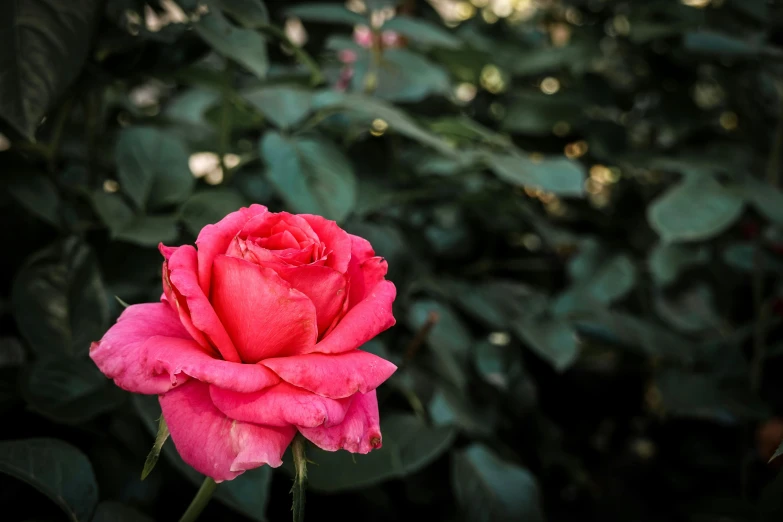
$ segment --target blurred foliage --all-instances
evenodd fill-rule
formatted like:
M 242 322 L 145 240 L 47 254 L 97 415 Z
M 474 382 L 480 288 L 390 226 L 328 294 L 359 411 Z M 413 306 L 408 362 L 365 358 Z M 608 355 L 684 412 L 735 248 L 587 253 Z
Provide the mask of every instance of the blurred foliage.
M 400 369 L 379 391 L 385 446 L 367 457 L 311 450 L 309 518 L 393 521 L 410 517 L 454 521 L 742 521 L 783 519 L 783 478 L 774 455 L 783 436 L 782 332 L 783 196 L 779 188 L 783 150 L 783 6 L 764 0 L 352 0 L 344 4 L 242 0 L 29 0 L 0 3 L 0 232 L 4 246 L 0 284 L 0 401 L 0 496 L 5 520 L 173 520 L 183 511 L 201 478 L 165 443 L 157 468 L 142 482 L 139 476 L 157 432 L 159 411 L 155 397 L 130 397 L 102 377 L 88 359 L 88 348 L 128 304 L 160 299 L 158 244 L 192 243 L 200 228 L 243 205 L 258 201 L 271 209 L 322 214 L 372 242 L 398 288 L 397 326 L 364 347 L 397 363 Z M 203 519 L 287 520 L 290 516 L 291 455 L 280 470 L 261 468 L 220 486 Z

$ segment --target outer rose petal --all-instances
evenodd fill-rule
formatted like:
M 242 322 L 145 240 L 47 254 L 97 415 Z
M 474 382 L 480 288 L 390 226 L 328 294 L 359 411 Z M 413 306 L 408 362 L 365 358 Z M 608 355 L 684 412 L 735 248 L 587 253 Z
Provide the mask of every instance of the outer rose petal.
M 100 341 L 92 344 L 89 355 L 101 371 L 121 388 L 135 393 L 154 394 L 164 393 L 172 387 L 172 381 L 169 375 L 156 374 L 154 363 L 149 361 L 144 345 L 150 338 L 161 336 L 192 342 L 188 334 L 171 308 L 163 303 L 130 305 L 123 311 L 118 320 L 106 333 Z
M 322 449 L 329 451 L 344 449 L 352 453 L 358 453 L 365 454 L 382 446 L 382 438 L 379 423 L 379 414 L 376 394 L 374 390 L 364 394 L 360 393 L 356 395 L 342 423 L 331 427 L 299 428 L 300 433 L 309 440 Z
M 304 427 L 329 426 L 342 422 L 353 398 L 331 399 L 314 394 L 281 381 L 278 385 L 253 393 L 238 393 L 215 386 L 210 387 L 210 395 L 215 406 L 230 418 L 242 421 L 273 426 L 286 426 L 291 424 Z
M 166 337 L 151 337 L 144 345 L 149 365 L 158 373 L 166 373 L 170 375 L 172 384 L 177 385 L 177 375 L 182 373 L 199 381 L 212 384 L 238 392 L 254 392 L 280 383 L 280 378 L 273 372 L 262 365 L 234 363 L 214 358 L 202 351 L 197 343 L 191 340 Z
M 348 264 L 351 258 L 351 240 L 350 235 L 341 228 L 335 222 L 316 215 L 302 214 L 301 217 L 307 221 L 318 236 L 321 242 L 325 244 L 328 255 L 328 259 L 326 265 L 342 273 L 346 272 L 348 268 Z
M 314 346 L 317 338 L 316 312 L 313 303 L 302 293 L 292 288 L 273 271 L 234 257 L 218 256 L 214 262 L 212 302 L 217 313 L 239 352 L 243 361 L 247 363 L 254 363 L 265 358 L 300 353 Z
M 267 208 L 261 205 L 254 204 L 249 207 L 240 209 L 228 215 L 215 224 L 205 226 L 200 232 L 196 241 L 198 249 L 198 281 L 205 295 L 210 296 L 213 259 L 218 255 L 225 254 L 231 241 L 242 228 L 244 224 L 255 216 L 267 213 Z
M 316 353 L 305 355 L 265 360 L 261 363 L 272 370 L 285 381 L 293 385 L 330 398 L 341 398 L 348 397 L 358 392 L 367 393 L 375 389 L 393 374 L 397 367 L 390 362 L 373 354 L 358 350 L 341 354 L 329 355 Z
M 192 320 L 186 298 L 179 293 L 172 284 L 170 280 L 170 272 L 167 261 L 164 261 L 161 272 L 164 293 L 160 300 L 170 305 L 178 316 L 183 326 L 194 340 L 207 352 L 215 354 L 220 354 L 209 342 L 203 332 L 196 328 Z
M 333 330 L 311 349 L 307 353 L 317 352 L 322 353 L 341 353 L 354 350 L 380 333 L 394 325 L 396 321 L 392 314 L 392 304 L 396 295 L 396 289 L 393 283 L 384 280 L 377 284 L 365 299 L 359 303 L 346 314 Z
M 388 270 L 388 265 L 384 258 L 375 256 L 377 257 L 371 257 L 360 263 L 356 258 L 352 258 L 347 274 L 349 279 L 349 299 L 348 308 L 349 310 L 364 299 L 369 291 L 370 291 L 380 282 L 384 280 Z
M 232 341 L 209 301 L 199 285 L 197 278 L 197 265 L 198 261 L 196 249 L 189 245 L 184 245 L 178 249 L 168 262 L 169 271 L 169 279 L 173 287 L 185 298 L 193 325 L 204 334 L 210 342 L 220 353 L 225 360 L 235 362 L 240 362 L 240 358 Z
M 352 259 L 355 259 L 361 263 L 370 258 L 375 256 L 375 252 L 369 242 L 364 238 L 354 235 L 349 234 L 351 241 L 351 251 Z
M 217 482 L 234 479 L 245 471 L 267 464 L 275 468 L 282 464 L 282 455 L 297 431 L 292 427 L 278 427 L 260 426 L 236 421 L 228 418 L 217 409 L 210 400 L 209 385 L 196 381 L 192 381 L 160 397 L 162 412 L 177 450 L 184 461 L 201 473 L 213 478 Z
M 295 289 L 301 292 L 309 298 L 315 306 L 318 331 L 319 335 L 326 331 L 343 308 L 344 303 L 347 296 L 347 283 L 345 277 L 339 272 L 325 266 L 306 265 L 297 267 L 277 270 L 278 275 L 285 280 Z

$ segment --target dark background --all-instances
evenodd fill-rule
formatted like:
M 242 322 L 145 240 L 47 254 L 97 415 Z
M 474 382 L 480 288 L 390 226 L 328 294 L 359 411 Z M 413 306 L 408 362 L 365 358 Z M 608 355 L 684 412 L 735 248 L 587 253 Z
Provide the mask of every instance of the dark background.
M 783 437 L 783 365 L 781 279 L 783 272 L 783 193 L 779 190 L 783 149 L 783 5 L 767 0 L 592 0 L 354 1 L 343 4 L 247 0 L 72 0 L 0 1 L 0 461 L 2 520 L 178 520 L 203 478 L 180 461 L 170 441 L 148 479 L 138 477 L 154 439 L 159 411 L 155 397 L 130 396 L 102 377 L 87 353 L 128 303 L 155 301 L 161 296 L 159 244 L 192 243 L 201 227 L 253 201 L 277 211 L 320 213 L 368 240 L 387 261 L 398 292 L 395 327 L 364 347 L 393 361 L 401 368 L 379 391 L 384 448 L 367 456 L 310 450 L 307 520 L 362 520 L 704 522 L 783 521 L 783 476 L 772 457 Z M 259 468 L 219 487 L 202 520 L 289 520 L 292 458 L 280 470 Z

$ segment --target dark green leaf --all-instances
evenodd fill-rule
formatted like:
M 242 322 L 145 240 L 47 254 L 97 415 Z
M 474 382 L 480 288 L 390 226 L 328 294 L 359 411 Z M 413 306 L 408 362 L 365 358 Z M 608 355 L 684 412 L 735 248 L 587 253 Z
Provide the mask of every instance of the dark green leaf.
M 743 183 L 742 188 L 745 197 L 756 209 L 760 213 L 771 222 L 779 226 L 783 226 L 783 193 L 778 188 L 762 182 L 754 177 L 746 176 Z
M 37 172 L 18 172 L 10 176 L 8 189 L 10 193 L 26 210 L 42 219 L 46 222 L 58 228 L 62 227 L 62 218 L 60 214 L 60 198 L 57 188 L 50 178 Z
M 384 120 L 389 126 L 388 132 L 397 132 L 436 150 L 445 155 L 453 157 L 459 155 L 453 145 L 418 125 L 410 116 L 392 105 L 374 98 L 357 94 L 348 94 L 331 91 L 323 91 L 313 96 L 313 110 L 326 109 L 340 109 L 346 112 L 362 115 L 368 123 L 377 118 Z
M 262 0 L 212 0 L 216 5 L 233 16 L 243 27 L 252 29 L 264 26 L 269 23 L 269 16 L 268 11 Z
M 186 201 L 181 210 L 181 218 L 186 227 L 193 235 L 197 235 L 205 225 L 215 223 L 227 215 L 245 206 L 247 202 L 243 196 L 234 189 L 226 188 L 219 188 L 197 192 Z
M 235 61 L 246 68 L 256 76 L 261 79 L 265 78 L 269 67 L 265 37 L 254 30 L 241 28 L 234 26 L 218 11 L 213 10 L 198 21 L 194 27 L 197 34 L 216 51 L 226 57 Z
M 223 483 L 215 490 L 215 498 L 236 511 L 255 521 L 262 522 L 266 521 L 266 510 L 269 499 L 268 494 L 272 476 L 272 469 L 266 465 L 246 472 L 235 479 Z M 137 412 L 142 419 L 150 435 L 156 437 L 161 411 L 157 396 L 141 395 L 134 395 L 132 401 Z M 203 481 L 204 477 L 184 462 L 177 452 L 173 444 L 168 444 L 163 447 L 162 453 L 172 464 L 179 471 L 195 486 L 200 486 Z
M 651 252 L 648 261 L 649 269 L 653 278 L 658 285 L 667 285 L 675 281 L 681 272 L 693 266 L 705 263 L 709 260 L 710 254 L 706 247 L 692 247 L 680 244 L 662 243 L 658 243 Z
M 310 213 L 320 215 L 332 220 L 343 221 L 354 207 L 356 195 L 356 181 L 351 163 L 336 146 L 322 138 L 300 137 L 287 138 L 276 132 L 266 132 L 260 144 L 260 152 L 268 167 L 267 176 L 278 192 L 292 210 L 299 213 Z
M 444 95 L 450 90 L 450 84 L 449 75 L 444 68 L 421 55 L 406 49 L 389 49 L 384 52 L 380 63 L 375 68 L 373 56 L 368 51 L 360 51 L 360 57 L 354 64 L 352 83 L 355 90 L 360 91 L 364 90 L 369 74 L 375 74 L 373 95 L 381 99 L 399 102 L 415 102 L 423 100 L 428 96 L 437 94 Z
M 87 246 L 72 238 L 34 254 L 14 278 L 11 299 L 15 319 L 22 335 L 39 358 L 44 359 L 87 354 L 91 342 L 98 340 L 104 332 L 108 321 L 108 309 L 107 296 L 93 254 Z
M 711 177 L 699 176 L 687 178 L 654 201 L 647 209 L 648 221 L 665 242 L 674 242 L 695 241 L 708 239 L 726 230 L 742 213 L 744 202 L 740 196 L 724 187 Z
M 119 193 L 108 193 L 101 189 L 95 189 L 91 195 L 91 201 L 96 212 L 103 222 L 114 236 L 120 231 L 127 227 L 135 218 L 133 210 L 123 199 Z
M 98 488 L 91 464 L 85 455 L 75 447 L 60 440 L 48 438 L 35 438 L 34 439 L 0 441 L 0 472 L 10 475 L 29 484 L 48 497 L 66 513 L 69 520 L 73 522 L 88 522 L 98 502 Z
M 381 448 L 373 451 L 366 455 L 357 455 L 354 462 L 351 454 L 345 451 L 329 452 L 308 448 L 308 458 L 317 464 L 308 466 L 308 479 L 309 487 L 315 490 L 331 492 L 364 488 L 395 478 L 400 478 L 416 472 L 429 464 L 449 448 L 455 438 L 455 431 L 448 427 L 428 427 L 414 415 L 384 415 L 381 421 L 381 430 L 383 434 L 383 444 Z
M 402 34 L 413 42 L 427 46 L 440 47 L 451 49 L 459 48 L 462 44 L 461 40 L 446 29 L 428 21 L 401 15 L 395 17 L 388 21 L 383 25 L 383 30 L 390 30 Z
M 715 32 L 704 31 L 685 33 L 684 41 L 684 45 L 687 50 L 696 53 L 713 54 L 728 58 L 733 57 L 750 57 L 758 55 L 763 48 L 757 43 L 742 40 L 732 36 Z
M 558 319 L 549 319 L 531 318 L 525 321 L 517 322 L 514 326 L 514 331 L 529 345 L 531 349 L 548 362 L 558 371 L 564 371 L 574 363 L 579 354 L 579 346 L 575 330 L 568 322 Z
M 659 315 L 670 324 L 679 330 L 688 333 L 696 333 L 709 330 L 718 331 L 721 325 L 721 320 L 715 309 L 713 292 L 707 285 L 699 284 L 682 292 L 675 298 L 667 298 L 659 293 L 655 295 L 654 302 L 655 308 Z
M 94 20 L 102 5 L 101 0 L 76 0 L 62 4 L 53 0 L 27 0 L 0 3 L 0 109 L 0 116 L 11 124 L 18 132 L 33 140 L 36 128 L 46 113 L 78 75 L 87 56 Z
M 173 134 L 151 127 L 130 127 L 121 133 L 115 153 L 118 171 L 118 179 L 122 191 L 128 195 L 138 208 L 143 209 L 147 207 L 155 208 L 183 202 L 190 195 L 195 182 L 188 165 L 189 156 L 184 144 Z
M 503 130 L 533 135 L 539 135 L 546 136 L 551 135 L 554 126 L 559 122 L 567 123 L 573 128 L 584 121 L 583 108 L 583 101 L 571 98 L 559 93 L 554 95 L 547 95 L 539 93 L 517 93 L 510 103 L 503 118 L 502 125 Z
M 362 16 L 347 9 L 342 5 L 336 4 L 328 5 L 312 3 L 314 4 L 304 4 L 285 10 L 287 16 L 297 17 L 303 20 L 308 21 L 331 23 L 344 23 L 350 25 L 356 25 L 367 24 L 367 20 Z
M 470 401 L 466 394 L 461 393 L 448 387 L 440 387 L 433 396 L 428 405 L 428 410 L 434 424 L 438 426 L 456 426 L 468 434 L 479 437 L 491 436 L 497 422 L 497 409 L 492 405 L 483 405 L 479 407 Z
M 240 94 L 278 127 L 285 129 L 295 126 L 305 118 L 311 111 L 312 92 L 295 86 L 269 86 L 244 91 Z
M 154 522 L 152 519 L 133 508 L 117 502 L 111 501 L 104 501 L 99 504 L 93 517 L 92 522 Z
M 540 505 L 538 485 L 533 475 L 525 468 L 502 460 L 483 444 L 473 444 L 465 449 L 454 453 L 452 461 L 452 482 L 456 499 L 464 513 L 465 519 L 478 522 L 509 522 L 513 521 L 540 522 L 544 520 Z
M 166 441 L 171 435 L 165 420 L 162 415 L 158 422 L 158 429 L 153 446 L 145 460 L 140 479 L 145 480 L 148 475 L 152 472 L 159 458 L 160 453 Z
M 426 338 L 427 344 L 432 350 L 438 362 L 438 368 L 450 382 L 459 388 L 464 387 L 466 378 L 464 368 L 467 363 L 468 353 L 472 340 L 470 333 L 463 325 L 459 317 L 448 306 L 432 300 L 418 300 L 409 307 L 407 319 L 410 327 L 414 332 L 418 331 L 434 318 L 435 321 Z
M 156 246 L 160 243 L 170 243 L 175 241 L 178 235 L 177 222 L 177 216 L 153 216 L 149 215 L 136 218 L 126 226 L 112 235 L 117 239 L 142 246 Z
M 564 196 L 582 196 L 584 192 L 583 188 L 585 176 L 584 168 L 579 163 L 563 158 L 550 158 L 539 160 L 534 160 L 511 154 L 496 154 L 489 157 L 489 165 L 500 178 L 510 183 L 538 189 Z
M 89 358 L 73 358 L 71 359 L 45 360 L 37 361 L 26 374 L 22 384 L 22 392 L 28 404 L 32 409 L 57 422 L 73 424 L 82 423 L 116 407 L 125 399 L 125 394 L 105 377 Z

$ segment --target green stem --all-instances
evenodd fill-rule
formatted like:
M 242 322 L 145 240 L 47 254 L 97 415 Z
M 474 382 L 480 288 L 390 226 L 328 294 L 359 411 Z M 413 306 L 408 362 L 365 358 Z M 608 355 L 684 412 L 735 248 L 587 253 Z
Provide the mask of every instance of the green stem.
M 293 514 L 293 522 L 304 522 L 305 496 L 307 477 L 307 472 L 306 468 L 307 462 L 305 451 L 305 438 L 298 432 L 292 443 L 292 451 L 294 460 L 295 476 L 294 483 L 292 488 L 293 498 L 293 504 L 292 508 Z
M 180 522 L 191 522 L 195 521 L 209 502 L 214 492 L 217 485 L 215 481 L 210 477 L 206 477 L 193 500 L 186 511 L 180 519 Z
M 324 82 L 324 77 L 317 62 L 303 49 L 294 44 L 282 29 L 270 24 L 263 24 L 257 28 L 268 33 L 280 40 L 289 47 L 297 59 L 310 70 L 311 76 L 311 82 L 312 86 L 316 86 Z

